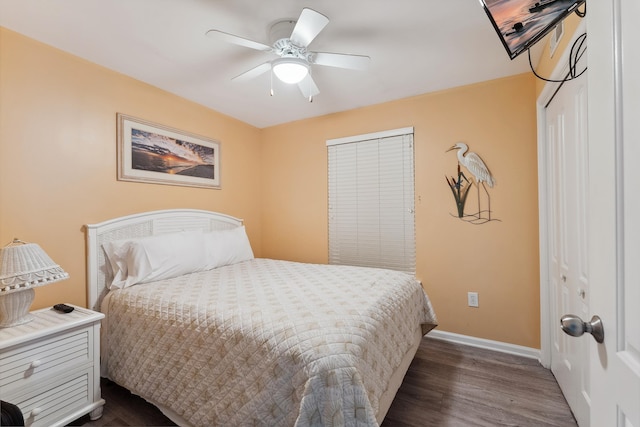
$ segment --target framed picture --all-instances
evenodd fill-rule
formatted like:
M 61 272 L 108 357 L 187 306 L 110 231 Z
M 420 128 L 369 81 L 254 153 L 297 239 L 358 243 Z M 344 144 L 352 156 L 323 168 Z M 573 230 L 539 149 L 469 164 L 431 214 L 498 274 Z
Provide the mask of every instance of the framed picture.
M 173 185 L 190 186 L 220 189 L 220 142 L 118 113 L 117 122 L 118 180 Z

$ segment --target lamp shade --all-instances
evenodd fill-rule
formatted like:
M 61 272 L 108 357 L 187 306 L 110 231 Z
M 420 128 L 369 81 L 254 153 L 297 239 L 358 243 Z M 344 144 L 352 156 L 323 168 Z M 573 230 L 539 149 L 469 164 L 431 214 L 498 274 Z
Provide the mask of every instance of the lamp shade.
M 69 275 L 46 254 L 39 245 L 14 239 L 12 243 L 0 249 L 0 327 L 13 326 L 31 321 L 28 311 L 34 296 L 33 288 L 49 284 L 69 278 Z
M 272 65 L 273 71 L 278 78 L 285 83 L 292 84 L 298 83 L 306 77 L 309 71 L 309 67 L 308 62 L 300 58 L 288 57 L 282 57 L 284 58 L 279 58 L 273 61 Z
M 34 243 L 24 243 L 15 239 L 11 244 L 0 249 L 0 293 L 5 294 L 22 290 L 28 288 L 45 285 L 69 278 L 68 274 L 48 256 L 40 246 Z

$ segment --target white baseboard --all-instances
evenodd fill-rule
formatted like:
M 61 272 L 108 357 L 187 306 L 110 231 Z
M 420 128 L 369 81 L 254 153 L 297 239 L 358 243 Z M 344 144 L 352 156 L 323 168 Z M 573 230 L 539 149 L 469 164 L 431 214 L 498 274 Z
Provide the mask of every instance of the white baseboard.
M 502 342 L 490 340 L 464 335 L 443 331 L 436 330 L 431 331 L 427 336 L 432 338 L 480 348 L 511 354 L 533 359 L 540 361 L 541 351 L 537 349 Z

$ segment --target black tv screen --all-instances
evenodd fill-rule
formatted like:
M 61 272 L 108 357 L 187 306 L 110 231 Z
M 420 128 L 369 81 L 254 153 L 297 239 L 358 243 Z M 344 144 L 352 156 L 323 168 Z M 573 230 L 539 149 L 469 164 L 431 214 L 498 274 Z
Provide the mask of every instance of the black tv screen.
M 499 36 L 511 59 L 528 49 L 541 39 L 561 21 L 587 0 L 480 0 L 483 7 Z

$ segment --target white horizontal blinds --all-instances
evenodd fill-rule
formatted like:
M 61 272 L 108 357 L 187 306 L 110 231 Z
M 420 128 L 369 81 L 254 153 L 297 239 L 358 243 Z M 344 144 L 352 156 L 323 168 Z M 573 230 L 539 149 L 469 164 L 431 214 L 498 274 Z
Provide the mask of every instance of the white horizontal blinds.
M 413 130 L 405 127 L 398 134 L 371 139 L 371 135 L 365 135 L 363 140 L 353 139 L 328 141 L 329 177 L 329 263 L 334 264 L 357 265 L 387 268 L 415 273 L 415 240 Z

